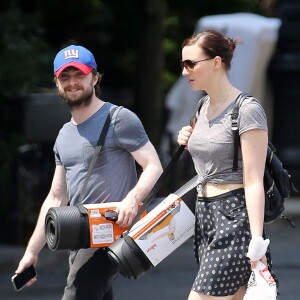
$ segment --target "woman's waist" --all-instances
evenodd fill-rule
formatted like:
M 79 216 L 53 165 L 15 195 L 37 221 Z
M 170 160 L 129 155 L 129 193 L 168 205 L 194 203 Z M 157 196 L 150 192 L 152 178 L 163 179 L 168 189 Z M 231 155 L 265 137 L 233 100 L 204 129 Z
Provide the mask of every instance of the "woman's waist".
M 228 192 L 234 190 L 238 189 L 243 188 L 243 184 L 241 183 L 212 183 L 208 182 L 203 185 L 201 193 L 200 190 L 197 195 L 199 197 L 212 197 L 220 195 Z

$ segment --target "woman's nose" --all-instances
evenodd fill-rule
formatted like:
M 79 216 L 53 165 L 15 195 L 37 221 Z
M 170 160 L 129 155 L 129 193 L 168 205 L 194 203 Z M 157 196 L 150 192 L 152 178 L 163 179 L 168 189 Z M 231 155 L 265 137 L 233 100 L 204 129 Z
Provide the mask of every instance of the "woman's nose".
M 182 75 L 184 76 L 188 75 L 189 72 L 188 71 L 185 67 L 182 69 Z

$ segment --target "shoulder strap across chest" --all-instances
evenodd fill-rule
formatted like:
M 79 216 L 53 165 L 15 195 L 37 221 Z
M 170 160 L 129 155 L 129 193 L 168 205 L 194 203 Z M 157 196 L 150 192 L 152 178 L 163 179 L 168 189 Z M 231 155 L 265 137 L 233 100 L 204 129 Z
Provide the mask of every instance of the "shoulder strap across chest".
M 209 98 L 207 94 L 206 96 L 202 97 L 197 104 L 197 106 L 196 106 L 192 115 L 192 117 L 190 123 L 191 126 L 194 127 L 196 122 L 197 122 L 198 117 L 201 109 L 203 105 L 208 99 Z
M 238 153 L 240 144 L 240 140 L 238 126 L 238 120 L 239 110 L 243 101 L 248 97 L 251 97 L 251 95 L 247 93 L 241 93 L 237 98 L 233 107 L 231 115 L 231 128 L 233 133 L 234 143 L 233 163 L 232 171 L 237 171 L 238 167 Z

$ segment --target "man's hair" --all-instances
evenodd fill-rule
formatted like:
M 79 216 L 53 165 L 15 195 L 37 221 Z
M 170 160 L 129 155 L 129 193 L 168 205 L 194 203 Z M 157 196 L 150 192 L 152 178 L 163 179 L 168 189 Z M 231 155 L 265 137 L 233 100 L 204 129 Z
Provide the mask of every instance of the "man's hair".
M 101 93 L 101 89 L 100 84 L 102 78 L 102 74 L 101 74 L 98 72 L 97 71 L 96 69 L 93 69 L 92 72 L 93 75 L 97 75 L 98 74 L 98 80 L 94 87 L 95 87 L 95 93 L 96 97 L 100 98 Z

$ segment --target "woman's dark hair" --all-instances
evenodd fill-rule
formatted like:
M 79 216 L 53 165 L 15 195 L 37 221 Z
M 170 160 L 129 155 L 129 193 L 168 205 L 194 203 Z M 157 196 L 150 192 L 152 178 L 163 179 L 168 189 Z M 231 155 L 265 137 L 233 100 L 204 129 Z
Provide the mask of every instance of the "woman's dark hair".
M 197 45 L 202 48 L 204 52 L 209 58 L 213 58 L 217 56 L 220 56 L 225 67 L 226 71 L 229 71 L 231 67 L 231 63 L 233 56 L 233 54 L 237 44 L 239 44 L 239 40 L 237 39 L 234 40 L 226 36 L 220 32 L 213 30 L 207 30 L 195 34 L 189 38 L 183 41 L 182 48 L 186 46 Z

